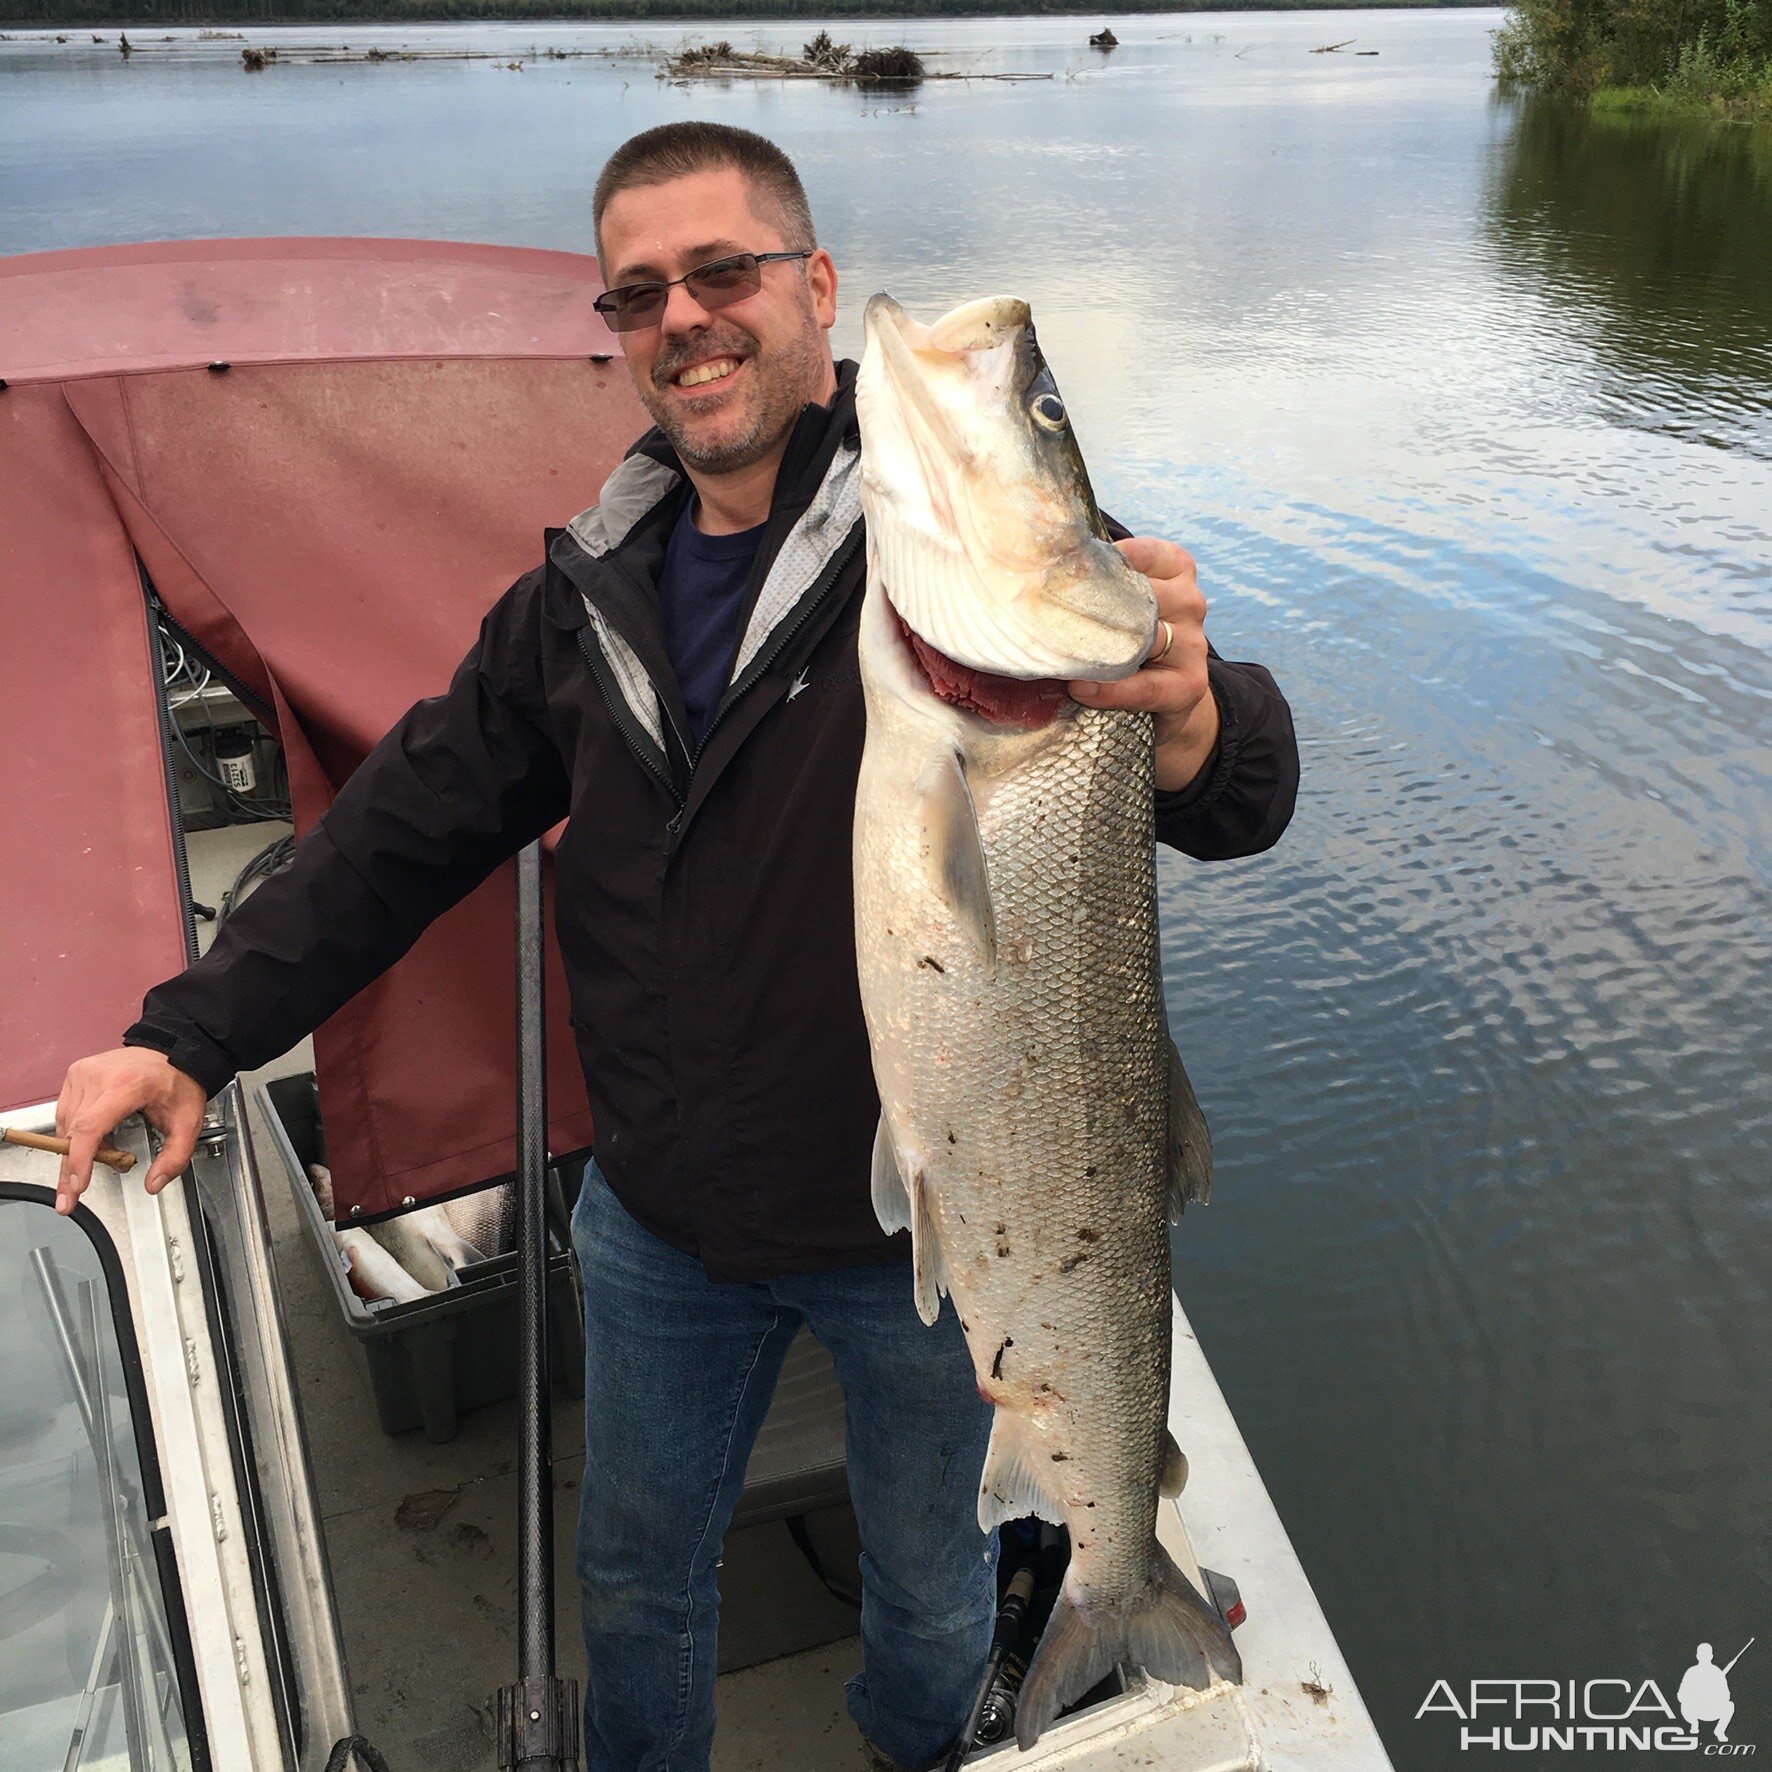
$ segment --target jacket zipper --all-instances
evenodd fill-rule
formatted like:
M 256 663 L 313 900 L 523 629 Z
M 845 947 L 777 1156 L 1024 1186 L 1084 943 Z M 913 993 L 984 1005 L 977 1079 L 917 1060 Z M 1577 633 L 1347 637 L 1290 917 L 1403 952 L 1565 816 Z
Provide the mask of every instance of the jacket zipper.
M 687 758 L 691 755 L 688 742 L 670 707 L 663 697 L 658 697 L 661 720 L 668 725 L 683 756 Z M 620 575 L 635 589 L 644 593 L 645 588 L 626 567 L 625 563 L 610 561 L 611 569 Z M 653 691 L 657 695 L 656 684 Z
M 165 811 L 168 823 L 180 904 L 182 937 L 188 965 L 199 957 L 194 899 L 185 830 L 179 806 L 172 723 L 175 717 L 168 703 L 163 681 L 164 661 L 155 624 L 161 621 L 174 628 L 149 580 L 146 571 L 138 560 L 138 577 L 147 606 L 149 655 L 152 667 L 166 797 Z M 181 644 L 189 637 L 178 631 Z
M 585 629 L 581 627 L 578 631 L 580 649 L 613 717 L 630 750 L 650 776 L 666 790 L 679 811 L 666 828 L 674 830 L 680 820 L 684 796 L 679 793 L 675 782 L 635 739 L 632 729 L 633 716 L 624 699 L 605 679 L 605 669 Z

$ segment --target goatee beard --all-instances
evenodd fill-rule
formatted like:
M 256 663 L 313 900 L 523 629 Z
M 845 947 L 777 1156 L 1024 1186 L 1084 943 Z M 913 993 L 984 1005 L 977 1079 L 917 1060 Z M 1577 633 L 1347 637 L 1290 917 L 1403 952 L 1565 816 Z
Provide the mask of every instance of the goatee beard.
M 735 471 L 748 467 L 768 452 L 779 439 L 775 436 L 765 435 L 768 415 L 762 413 L 743 436 L 706 449 L 697 448 L 675 413 L 654 413 L 655 418 L 684 465 L 702 473 L 715 474 Z
M 809 401 L 816 398 L 819 385 L 817 359 L 809 342 L 798 340 L 766 357 L 759 351 L 746 352 L 750 374 L 756 378 L 759 402 L 755 418 L 742 435 L 707 447 L 693 442 L 693 427 L 662 398 L 655 400 L 649 390 L 641 389 L 641 398 L 685 466 L 705 475 L 736 472 L 752 465 L 783 443 Z

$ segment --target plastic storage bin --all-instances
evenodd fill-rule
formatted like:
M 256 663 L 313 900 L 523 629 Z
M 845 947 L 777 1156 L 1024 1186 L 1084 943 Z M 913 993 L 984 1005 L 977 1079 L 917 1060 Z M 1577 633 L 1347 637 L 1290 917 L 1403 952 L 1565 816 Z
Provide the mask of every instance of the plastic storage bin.
M 518 1383 L 518 1258 L 515 1249 L 460 1270 L 461 1285 L 416 1301 L 370 1309 L 350 1288 L 330 1228 L 320 1210 L 307 1175 L 307 1164 L 327 1161 L 315 1080 L 312 1072 L 260 1084 L 255 1091 L 288 1174 L 309 1239 L 348 1328 L 362 1347 L 383 1432 L 393 1436 L 421 1426 L 429 1440 L 442 1443 L 455 1437 L 461 1412 L 515 1395 Z M 550 1173 L 550 1353 L 555 1388 L 573 1397 L 583 1393 L 583 1334 L 572 1257 L 561 1227 L 566 1222 L 558 1172 Z

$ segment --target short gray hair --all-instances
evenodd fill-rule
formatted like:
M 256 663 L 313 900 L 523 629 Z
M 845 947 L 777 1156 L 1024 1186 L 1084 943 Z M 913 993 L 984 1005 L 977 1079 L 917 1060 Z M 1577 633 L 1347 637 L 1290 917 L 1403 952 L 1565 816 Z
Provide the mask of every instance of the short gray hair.
M 760 134 L 730 125 L 695 120 L 663 124 L 635 135 L 615 150 L 601 171 L 593 193 L 593 226 L 601 254 L 601 224 L 608 204 L 619 191 L 664 183 L 698 172 L 730 167 L 742 173 L 759 202 L 755 207 L 778 227 L 787 248 L 798 251 L 814 249 L 816 241 L 810 208 L 802 182 L 791 160 L 777 145 Z

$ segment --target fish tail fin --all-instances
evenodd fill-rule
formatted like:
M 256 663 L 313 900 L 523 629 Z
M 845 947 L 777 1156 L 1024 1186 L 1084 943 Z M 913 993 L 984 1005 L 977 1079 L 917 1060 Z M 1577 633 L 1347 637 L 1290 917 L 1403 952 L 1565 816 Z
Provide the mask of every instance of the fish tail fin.
M 1064 1707 L 1086 1694 L 1118 1665 L 1135 1665 L 1168 1684 L 1204 1690 L 1219 1678 L 1241 1683 L 1241 1660 L 1224 1623 L 1159 1544 L 1151 1581 L 1142 1592 L 1107 1605 L 1093 1606 L 1073 1600 L 1068 1587 L 1061 1590 L 1022 1687 L 1016 1718 L 1017 1745 L 1028 1750 Z

